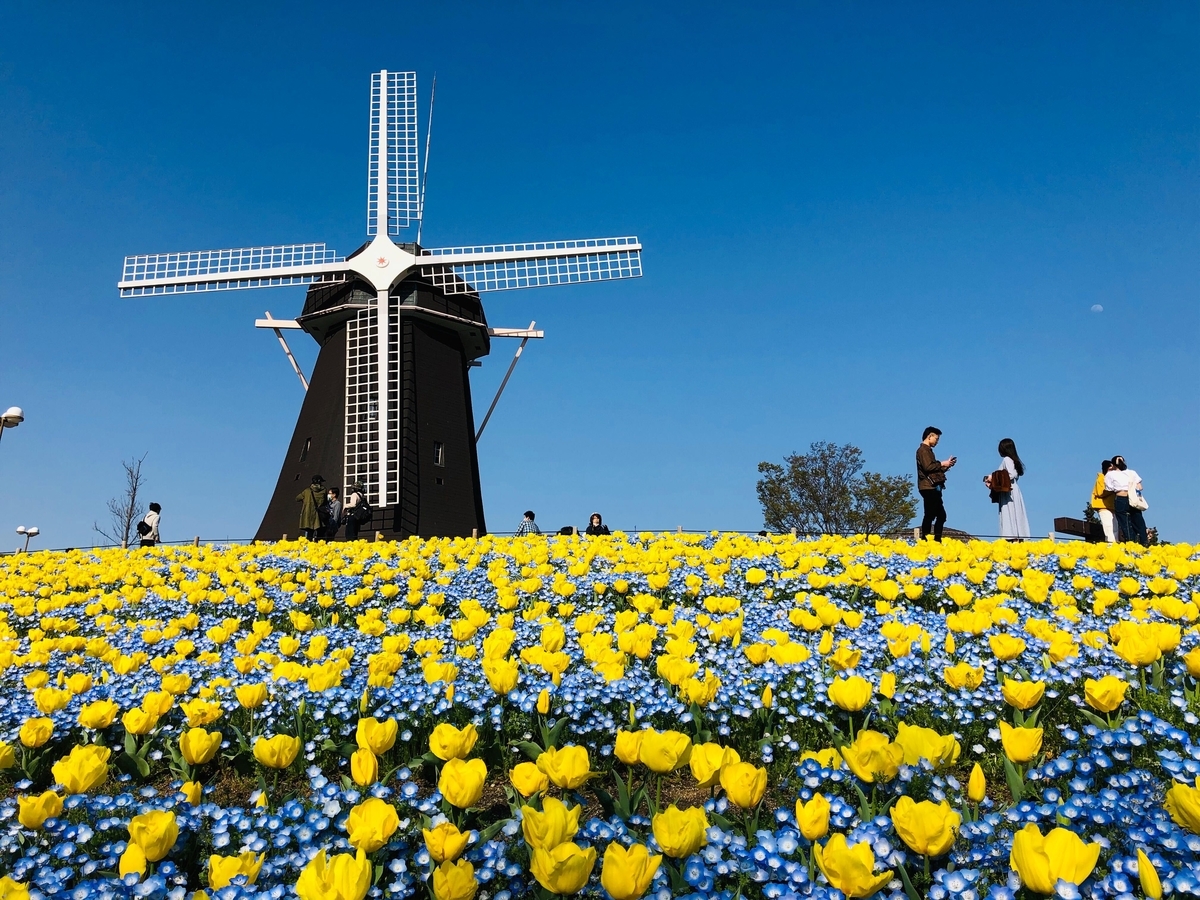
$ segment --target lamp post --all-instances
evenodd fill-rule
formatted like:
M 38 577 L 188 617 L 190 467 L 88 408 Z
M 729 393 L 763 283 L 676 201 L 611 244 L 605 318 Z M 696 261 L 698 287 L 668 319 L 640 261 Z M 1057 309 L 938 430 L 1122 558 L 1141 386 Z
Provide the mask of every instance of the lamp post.
M 24 421 L 24 417 L 23 410 L 19 407 L 14 406 L 7 409 L 0 417 L 0 438 L 2 438 L 4 428 L 14 428 Z
M 22 552 L 27 552 L 30 539 L 37 536 L 40 532 L 39 528 L 35 526 L 27 528 L 24 526 L 18 526 L 16 530 L 17 535 L 25 535 L 25 544 Z

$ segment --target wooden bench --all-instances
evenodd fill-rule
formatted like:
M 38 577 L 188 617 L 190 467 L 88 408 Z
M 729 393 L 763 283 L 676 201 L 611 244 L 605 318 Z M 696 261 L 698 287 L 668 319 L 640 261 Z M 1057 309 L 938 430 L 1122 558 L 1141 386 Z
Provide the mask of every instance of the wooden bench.
M 1105 539 L 1102 527 L 1099 522 L 1088 522 L 1084 520 L 1066 517 L 1059 517 L 1054 519 L 1054 530 L 1058 533 L 1080 537 L 1089 542 L 1103 542 Z

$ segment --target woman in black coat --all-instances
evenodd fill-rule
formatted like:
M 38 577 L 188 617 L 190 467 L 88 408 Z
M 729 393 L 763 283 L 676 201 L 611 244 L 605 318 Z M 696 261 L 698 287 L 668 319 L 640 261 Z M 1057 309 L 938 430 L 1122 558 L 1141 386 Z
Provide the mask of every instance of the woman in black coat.
M 593 536 L 610 534 L 609 528 L 603 524 L 601 515 L 595 511 L 590 518 L 589 526 L 585 529 L 585 534 Z

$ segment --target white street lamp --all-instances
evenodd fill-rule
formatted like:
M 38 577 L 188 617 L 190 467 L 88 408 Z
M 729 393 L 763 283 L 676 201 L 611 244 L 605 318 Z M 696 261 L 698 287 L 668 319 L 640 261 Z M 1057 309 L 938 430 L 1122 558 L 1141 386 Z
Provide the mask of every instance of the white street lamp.
M 0 417 L 0 438 L 2 438 L 4 428 L 14 428 L 24 421 L 24 417 L 23 410 L 19 407 L 14 406 L 7 409 Z
M 27 552 L 30 539 L 37 536 L 40 532 L 39 528 L 35 526 L 27 528 L 24 526 L 18 526 L 16 530 L 17 535 L 25 535 L 25 544 L 22 552 Z

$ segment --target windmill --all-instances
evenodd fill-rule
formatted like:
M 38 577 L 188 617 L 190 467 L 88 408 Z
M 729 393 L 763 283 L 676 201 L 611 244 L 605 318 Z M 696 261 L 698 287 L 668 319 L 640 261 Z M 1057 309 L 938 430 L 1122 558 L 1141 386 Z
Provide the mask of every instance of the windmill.
M 425 196 L 419 163 L 416 72 L 383 71 L 371 75 L 366 243 L 346 258 L 320 243 L 127 256 L 118 290 L 123 297 L 308 285 L 303 310 L 294 321 L 268 318 L 257 323 L 273 329 L 290 356 L 279 328 L 301 328 L 321 345 L 280 475 L 256 537 L 273 540 L 297 530 L 297 494 L 319 473 L 331 484 L 363 484 L 376 516 L 363 531 L 381 531 L 391 537 L 471 534 L 485 529 L 468 370 L 490 352 L 491 337 L 540 338 L 532 329 L 489 329 L 479 295 L 485 292 L 640 277 L 642 247 L 636 236 L 439 248 L 419 246 Z M 416 227 L 415 239 L 403 241 L 404 230 Z

